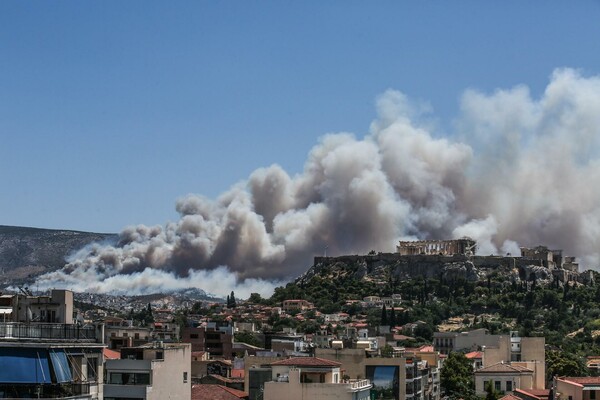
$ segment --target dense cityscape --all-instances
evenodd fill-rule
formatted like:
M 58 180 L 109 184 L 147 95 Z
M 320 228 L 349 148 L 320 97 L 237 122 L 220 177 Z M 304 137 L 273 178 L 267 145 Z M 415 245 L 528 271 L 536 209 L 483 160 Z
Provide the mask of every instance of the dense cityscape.
M 594 0 L 535 2 L 509 1 L 326 1 L 2 0 L 0 8 L 0 399 L 138 400 L 600 400 L 600 1 Z
M 190 289 L 178 293 L 137 296 L 90 294 L 56 289 L 40 295 L 23 286 L 17 293 L 7 291 L 0 296 L 0 354 L 4 367 L 0 371 L 1 398 L 182 399 L 361 399 L 430 400 L 486 397 L 492 399 L 548 400 L 578 398 L 596 390 L 600 360 L 598 310 L 594 299 L 600 294 L 595 271 L 580 272 L 574 258 L 543 246 L 521 249 L 521 255 L 475 256 L 476 242 L 465 237 L 460 240 L 400 242 L 396 254 L 371 253 L 363 256 L 316 257 L 314 266 L 295 281 L 277 289 L 269 299 L 254 293 L 247 299 L 238 299 L 233 291 L 225 300 L 210 298 L 202 290 Z

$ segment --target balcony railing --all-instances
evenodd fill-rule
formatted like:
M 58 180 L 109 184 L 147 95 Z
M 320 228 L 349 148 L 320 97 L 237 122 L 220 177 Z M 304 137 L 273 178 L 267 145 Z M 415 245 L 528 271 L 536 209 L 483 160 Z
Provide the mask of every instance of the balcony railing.
M 351 381 L 349 382 L 351 391 L 352 390 L 358 390 L 372 386 L 371 385 L 371 383 L 369 379 L 363 379 L 361 380 Z
M 69 324 L 30 323 L 0 323 L 0 339 L 4 339 L 57 340 L 81 341 L 94 342 L 98 340 L 95 327 L 82 327 L 77 325 Z
M 64 383 L 62 384 L 0 384 L 0 393 L 4 393 L 2 398 L 28 398 L 51 399 L 59 399 L 82 398 L 81 396 L 87 397 L 90 393 L 90 383 Z

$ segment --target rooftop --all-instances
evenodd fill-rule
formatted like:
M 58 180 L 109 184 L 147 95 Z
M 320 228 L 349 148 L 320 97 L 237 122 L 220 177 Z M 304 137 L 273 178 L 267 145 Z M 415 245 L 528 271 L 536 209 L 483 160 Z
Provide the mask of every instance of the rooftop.
M 479 351 L 475 351 L 465 354 L 465 356 L 467 359 L 471 359 L 482 358 L 483 356 L 483 352 Z
M 269 365 L 276 366 L 295 366 L 316 367 L 320 366 L 325 367 L 337 367 L 341 366 L 341 363 L 321 358 L 315 357 L 294 357 L 287 359 L 273 362 Z
M 600 383 L 600 377 L 559 377 L 558 379 L 575 383 L 582 385 L 599 385 Z
M 517 365 L 513 365 L 501 362 L 487 367 L 482 368 L 476 371 L 475 374 L 486 373 L 533 373 L 533 370 Z
M 201 400 L 205 399 L 218 400 L 230 400 L 247 399 L 249 395 L 245 392 L 230 388 L 221 385 L 207 384 L 201 384 L 197 385 L 192 385 L 192 389 L 191 400 Z

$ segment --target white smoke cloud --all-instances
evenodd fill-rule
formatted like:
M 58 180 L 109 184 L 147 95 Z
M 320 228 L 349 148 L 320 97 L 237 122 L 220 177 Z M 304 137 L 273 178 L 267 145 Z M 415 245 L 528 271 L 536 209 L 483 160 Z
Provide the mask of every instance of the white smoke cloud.
M 428 120 L 432 107 L 415 103 L 398 91 L 388 90 L 377 99 L 377 116 L 364 139 L 347 133 L 327 134 L 311 150 L 302 172 L 292 177 L 277 164 L 254 171 L 248 178 L 214 200 L 198 195 L 187 195 L 176 202 L 180 220 L 157 227 L 136 226 L 124 229 L 116 246 L 96 244 L 75 254 L 63 270 L 42 277 L 47 284 L 102 292 L 116 289 L 131 292 L 195 285 L 215 294 L 250 289 L 267 295 L 276 280 L 280 282 L 303 273 L 326 247 L 330 255 L 367 253 L 371 249 L 390 253 L 399 238 L 439 239 L 468 235 L 478 240 L 480 254 L 503 252 L 518 253 L 518 245 L 533 246 L 541 243 L 579 257 L 587 267 L 595 267 L 600 260 L 600 175 L 600 77 L 584 77 L 573 69 L 558 69 L 553 73 L 542 97 L 534 100 L 525 85 L 488 94 L 469 89 L 464 93 L 454 135 L 440 138 Z

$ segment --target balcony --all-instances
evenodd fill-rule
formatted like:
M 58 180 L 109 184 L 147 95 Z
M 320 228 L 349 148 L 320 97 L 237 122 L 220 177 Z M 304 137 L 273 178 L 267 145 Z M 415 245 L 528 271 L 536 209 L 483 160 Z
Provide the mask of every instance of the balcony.
M 0 384 L 0 393 L 3 393 L 2 398 L 28 398 L 51 399 L 90 399 L 90 383 L 62 383 L 60 384 Z
M 71 324 L 32 323 L 0 323 L 0 340 L 4 339 L 27 340 L 65 340 L 77 342 L 97 342 L 97 336 L 95 327 L 83 327 Z
M 372 386 L 370 380 L 368 379 L 364 379 L 360 380 L 352 381 L 348 382 L 350 391 L 354 392 L 364 390 L 369 388 Z

